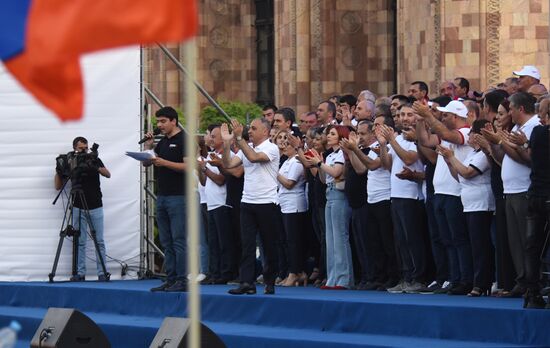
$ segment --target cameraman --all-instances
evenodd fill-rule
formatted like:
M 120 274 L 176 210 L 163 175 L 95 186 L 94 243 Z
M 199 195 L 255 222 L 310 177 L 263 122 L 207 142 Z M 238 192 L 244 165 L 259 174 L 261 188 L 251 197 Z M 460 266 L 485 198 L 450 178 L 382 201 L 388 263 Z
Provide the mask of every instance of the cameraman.
M 77 179 L 81 187 L 85 201 L 86 201 L 92 224 L 91 228 L 95 229 L 97 244 L 103 260 L 106 264 L 105 245 L 103 236 L 104 232 L 102 197 L 99 174 L 109 179 L 111 175 L 95 152 L 95 157 L 91 156 L 91 160 L 87 161 L 86 165 L 81 168 L 72 168 L 72 175 L 68 178 L 66 171 L 58 165 L 56 168 L 55 183 L 56 190 L 60 190 L 63 186 L 64 181 L 72 179 L 74 188 Z M 88 224 L 86 221 L 84 211 L 85 206 L 77 194 L 74 198 L 73 219 L 72 223 L 77 231 L 81 225 L 80 230 L 78 256 L 77 275 L 72 276 L 70 280 L 76 282 L 85 280 L 86 268 L 86 247 L 88 228 Z M 88 141 L 83 137 L 76 137 L 73 141 L 74 156 L 88 154 Z M 103 271 L 99 257 L 96 249 L 96 258 L 98 278 L 99 281 L 108 281 L 109 277 Z M 74 177 L 77 171 L 78 178 Z

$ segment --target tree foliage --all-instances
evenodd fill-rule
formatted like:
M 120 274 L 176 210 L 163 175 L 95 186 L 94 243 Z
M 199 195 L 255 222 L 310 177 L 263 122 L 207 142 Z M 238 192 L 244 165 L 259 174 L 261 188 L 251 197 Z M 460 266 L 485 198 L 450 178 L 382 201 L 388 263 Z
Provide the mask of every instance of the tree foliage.
M 235 118 L 245 125 L 254 119 L 262 116 L 262 111 L 261 107 L 254 103 L 230 102 L 222 101 L 218 103 L 223 110 L 232 118 Z M 202 133 L 207 130 L 208 125 L 215 123 L 223 123 L 228 121 L 213 107 L 209 105 L 202 109 L 200 117 L 200 124 L 199 128 Z

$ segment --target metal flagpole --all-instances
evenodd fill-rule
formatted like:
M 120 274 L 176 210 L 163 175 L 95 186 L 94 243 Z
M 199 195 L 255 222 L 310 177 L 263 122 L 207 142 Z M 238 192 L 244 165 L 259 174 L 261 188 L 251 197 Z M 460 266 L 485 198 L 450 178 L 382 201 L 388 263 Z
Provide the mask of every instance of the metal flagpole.
M 199 264 L 199 249 L 198 200 L 194 193 L 196 189 L 197 182 L 194 173 L 196 171 L 197 143 L 195 134 L 197 129 L 198 119 L 197 95 L 195 87 L 197 64 L 196 39 L 192 38 L 187 41 L 183 44 L 184 54 L 184 58 L 189 68 L 186 72 L 187 77 L 184 81 L 184 113 L 186 124 L 187 133 L 186 140 L 186 172 L 187 218 L 188 224 L 187 228 L 188 238 L 188 265 L 191 278 L 188 283 L 188 313 L 190 321 L 188 346 L 192 348 L 200 348 L 200 289 L 197 280 Z

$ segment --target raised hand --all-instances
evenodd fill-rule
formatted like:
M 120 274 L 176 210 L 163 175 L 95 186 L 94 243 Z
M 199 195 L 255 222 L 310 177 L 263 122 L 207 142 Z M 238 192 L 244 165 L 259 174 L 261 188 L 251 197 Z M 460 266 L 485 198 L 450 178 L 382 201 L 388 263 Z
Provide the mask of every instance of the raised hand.
M 233 118 L 232 120 L 231 118 L 231 126 L 233 130 L 233 134 L 237 137 L 241 137 L 243 132 L 243 126 L 237 119 Z
M 419 101 L 415 101 L 412 108 L 420 117 L 425 118 L 432 116 L 429 106 L 424 103 Z
M 287 140 L 291 147 L 292 146 L 294 148 L 302 148 L 302 143 L 300 138 L 295 136 L 291 134 L 288 134 Z
M 223 140 L 226 141 L 230 141 L 233 139 L 234 135 L 233 133 L 230 133 L 229 128 L 227 123 L 223 123 L 220 128 L 221 135 Z

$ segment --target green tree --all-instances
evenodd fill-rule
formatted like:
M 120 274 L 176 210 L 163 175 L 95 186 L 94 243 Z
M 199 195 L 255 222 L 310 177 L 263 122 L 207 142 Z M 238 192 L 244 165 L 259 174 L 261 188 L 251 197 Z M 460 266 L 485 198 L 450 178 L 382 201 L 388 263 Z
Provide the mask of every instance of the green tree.
M 241 123 L 246 124 L 247 122 L 247 115 L 249 123 L 253 119 L 263 116 L 261 107 L 254 103 L 230 102 L 222 101 L 218 103 L 223 110 L 232 118 L 238 119 Z M 215 123 L 223 123 L 228 121 L 213 107 L 209 105 L 203 108 L 200 115 L 200 123 L 199 130 L 202 132 L 206 131 L 208 125 Z

